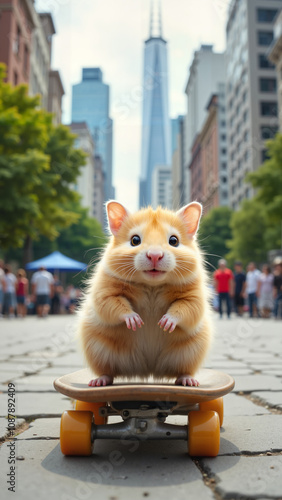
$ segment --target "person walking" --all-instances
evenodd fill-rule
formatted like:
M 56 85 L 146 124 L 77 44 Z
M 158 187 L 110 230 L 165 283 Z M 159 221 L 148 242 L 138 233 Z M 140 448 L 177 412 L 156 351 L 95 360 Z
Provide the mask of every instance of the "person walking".
M 47 271 L 44 267 L 40 267 L 39 271 L 35 272 L 33 276 L 31 281 L 32 285 L 32 292 L 36 299 L 36 305 L 37 313 L 38 317 L 45 317 L 48 315 L 50 307 L 50 300 L 53 294 L 53 287 L 54 279 L 51 273 Z
M 254 262 L 250 262 L 248 266 L 248 271 L 246 277 L 246 295 L 248 299 L 249 309 L 249 315 L 251 318 L 254 317 L 254 313 L 257 317 L 258 315 L 257 300 L 257 295 L 258 283 L 261 272 L 256 268 L 256 266 Z
M 215 271 L 214 276 L 214 287 L 218 294 L 219 300 L 219 310 L 220 318 L 222 318 L 223 312 L 222 307 L 222 303 L 225 302 L 227 310 L 227 317 L 230 318 L 231 310 L 231 304 L 230 297 L 232 297 L 234 292 L 234 276 L 231 270 L 227 268 L 225 259 L 220 259 L 218 265 L 219 268 Z
M 244 296 L 246 285 L 246 275 L 243 269 L 242 263 L 240 261 L 236 261 L 234 265 L 234 269 L 235 271 L 234 275 L 235 287 L 235 294 L 234 298 L 235 304 L 235 308 L 238 316 L 242 316 L 243 314 L 244 302 Z
M 54 274 L 53 293 L 53 294 L 51 302 L 51 314 L 60 314 L 61 310 L 61 295 L 63 291 L 63 288 L 61 282 L 56 274 L 55 276 Z
M 8 315 L 9 318 L 15 318 L 16 298 L 16 276 L 12 273 L 9 265 L 5 265 L 4 270 L 4 276 L 2 282 L 3 290 L 4 294 L 3 301 L 3 312 Z
M 258 300 L 258 304 L 259 310 L 261 317 L 265 318 L 269 318 L 272 310 L 273 310 L 273 285 L 274 277 L 272 273 L 271 274 L 271 269 L 269 265 L 265 264 L 262 269 L 262 273 L 260 275 L 258 282 L 257 294 Z
M 27 278 L 26 277 L 26 273 L 24 269 L 19 269 L 17 273 L 16 293 L 17 301 L 17 315 L 20 317 L 25 317 L 26 315 L 26 298 L 28 294 L 28 287 L 29 283 Z
M 276 273 L 274 277 L 273 286 L 273 297 L 275 302 L 274 307 L 274 313 L 275 319 L 278 319 L 278 317 L 282 318 L 282 262 L 276 265 Z

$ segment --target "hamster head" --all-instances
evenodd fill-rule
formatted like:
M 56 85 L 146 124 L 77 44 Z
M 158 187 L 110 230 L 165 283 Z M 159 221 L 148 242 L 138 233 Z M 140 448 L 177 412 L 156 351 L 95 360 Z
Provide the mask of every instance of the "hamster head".
M 112 234 L 112 238 L 105 255 L 105 263 L 108 272 L 118 278 L 130 282 L 149 284 L 153 286 L 163 284 L 178 284 L 192 282 L 199 269 L 199 264 L 201 257 L 195 238 L 197 232 L 202 211 L 202 206 L 196 202 L 191 203 L 176 212 L 171 211 L 160 207 L 154 210 L 150 207 L 141 210 L 133 214 L 129 213 L 124 206 L 117 202 L 111 200 L 107 205 L 107 211 L 109 227 Z

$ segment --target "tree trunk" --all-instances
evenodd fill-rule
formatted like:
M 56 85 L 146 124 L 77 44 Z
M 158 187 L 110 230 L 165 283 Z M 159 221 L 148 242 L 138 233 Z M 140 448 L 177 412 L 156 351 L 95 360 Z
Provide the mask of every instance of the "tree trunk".
M 33 242 L 30 236 L 27 236 L 24 243 L 23 260 L 23 265 L 25 268 L 25 265 L 33 260 Z

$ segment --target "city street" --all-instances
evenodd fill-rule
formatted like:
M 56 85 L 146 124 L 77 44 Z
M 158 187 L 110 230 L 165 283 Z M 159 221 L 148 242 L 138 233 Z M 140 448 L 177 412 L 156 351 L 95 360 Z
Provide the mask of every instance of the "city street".
M 61 454 L 59 442 L 60 417 L 63 410 L 72 409 L 72 401 L 53 390 L 53 380 L 59 376 L 83 367 L 84 363 L 75 334 L 75 316 L 51 316 L 45 319 L 30 317 L 23 319 L 3 319 L 0 323 L 0 429 L 2 440 L 0 451 L 1 498 L 8 498 L 13 477 L 16 485 L 14 498 L 25 500 L 46 500 L 52 498 L 67 500 L 111 500 L 132 499 L 137 500 L 146 498 L 179 500 L 196 499 L 282 499 L 282 368 L 281 364 L 282 346 L 282 323 L 273 320 L 243 319 L 219 320 L 215 314 L 216 332 L 213 348 L 205 367 L 226 371 L 235 378 L 235 387 L 232 393 L 225 397 L 225 419 L 221 433 L 221 445 L 218 457 L 206 459 L 191 459 L 187 452 L 187 444 L 183 441 L 156 441 L 139 443 L 112 441 L 96 441 L 92 457 L 65 457 Z M 10 434 L 11 441 L 7 440 L 8 388 L 10 397 L 15 389 L 16 439 Z M 174 422 L 184 423 L 188 417 L 171 417 Z M 13 413 L 13 406 L 10 402 L 9 411 Z M 13 460 L 16 468 L 11 469 Z

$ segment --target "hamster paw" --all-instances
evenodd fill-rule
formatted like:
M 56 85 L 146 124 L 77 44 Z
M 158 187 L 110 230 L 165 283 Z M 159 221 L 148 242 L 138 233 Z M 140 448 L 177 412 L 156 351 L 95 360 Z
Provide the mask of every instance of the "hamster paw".
M 178 377 L 176 381 L 175 382 L 176 385 L 191 386 L 191 387 L 193 386 L 197 387 L 200 385 L 198 381 L 190 376 L 191 375 L 183 375 L 179 377 Z
M 137 325 L 140 329 L 144 323 L 141 317 L 137 313 L 133 312 L 132 313 L 124 315 L 122 318 L 126 323 L 128 329 L 133 329 L 131 330 L 136 331 Z
M 160 320 L 158 323 L 158 324 L 165 332 L 168 331 L 170 333 L 174 331 L 177 325 L 177 321 L 178 322 L 176 318 L 169 314 L 165 314 Z
M 113 382 L 113 376 L 103 375 L 99 377 L 90 381 L 88 384 L 88 386 L 93 387 L 98 387 L 102 386 L 111 385 Z

